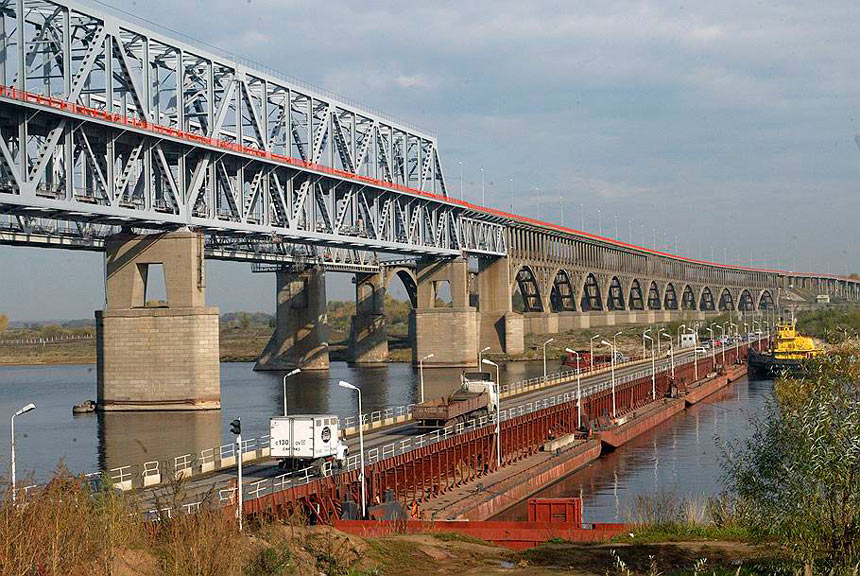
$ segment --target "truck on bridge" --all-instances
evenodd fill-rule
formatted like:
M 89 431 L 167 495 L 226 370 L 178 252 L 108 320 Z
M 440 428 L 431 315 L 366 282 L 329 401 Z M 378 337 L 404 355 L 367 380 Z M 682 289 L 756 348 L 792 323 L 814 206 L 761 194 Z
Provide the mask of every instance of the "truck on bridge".
M 348 454 L 348 447 L 340 440 L 338 415 L 294 415 L 271 418 L 270 423 L 270 455 L 279 460 L 278 466 L 284 470 L 294 471 L 300 469 L 311 468 L 314 474 L 327 476 L 332 464 L 343 465 Z
M 413 416 L 419 428 L 440 428 L 466 422 L 483 416 L 487 416 L 498 409 L 498 396 L 496 385 L 491 379 L 490 374 L 486 372 L 464 372 L 461 376 L 461 386 L 447 397 L 440 397 L 413 406 Z

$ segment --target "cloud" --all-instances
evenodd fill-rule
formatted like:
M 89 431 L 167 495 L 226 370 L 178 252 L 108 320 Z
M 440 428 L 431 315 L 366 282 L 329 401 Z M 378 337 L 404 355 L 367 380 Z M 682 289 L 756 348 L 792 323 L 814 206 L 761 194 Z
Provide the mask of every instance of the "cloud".
M 425 89 L 435 88 L 434 83 L 428 78 L 421 74 L 400 74 L 394 78 L 394 82 L 398 87 L 410 89 L 412 88 Z
M 594 215 L 598 209 L 633 221 L 633 228 L 663 229 L 712 242 L 732 253 L 751 245 L 774 258 L 785 251 L 785 229 L 799 233 L 798 258 L 830 263 L 832 270 L 860 270 L 860 252 L 853 220 L 860 209 L 856 189 L 860 180 L 860 154 L 851 139 L 860 132 L 860 83 L 854 55 L 860 52 L 860 4 L 850 1 L 774 3 L 743 0 L 691 3 L 651 0 L 607 0 L 600 2 L 541 0 L 441 0 L 416 4 L 389 0 L 253 0 L 244 3 L 231 0 L 109 0 L 119 7 L 416 124 L 436 130 L 449 189 L 459 191 L 459 162 L 463 165 L 466 198 L 480 198 L 480 167 L 485 169 L 487 202 L 535 215 L 531 192 L 536 186 L 550 198 L 559 193 Z M 831 245 L 849 246 L 847 256 L 828 249 Z M 726 234 L 725 221 L 736 222 L 736 233 Z

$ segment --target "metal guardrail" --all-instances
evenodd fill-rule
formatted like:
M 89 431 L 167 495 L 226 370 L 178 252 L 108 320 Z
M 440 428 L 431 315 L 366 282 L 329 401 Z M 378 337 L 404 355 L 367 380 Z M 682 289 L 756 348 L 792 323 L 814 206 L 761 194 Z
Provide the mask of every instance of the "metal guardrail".
M 372 464 L 468 432 L 495 424 L 497 415 L 491 414 L 465 423 L 461 423 L 416 436 L 403 439 L 365 451 L 365 464 Z M 300 470 L 250 482 L 243 492 L 243 501 L 249 501 L 285 490 L 294 486 L 305 485 L 317 478 L 311 473 L 312 466 Z M 577 401 L 577 394 L 571 391 L 531 401 L 500 411 L 498 417 L 500 422 L 561 404 Z M 217 449 L 221 460 L 236 459 L 235 444 L 228 444 L 201 451 L 201 462 L 212 462 Z M 269 447 L 269 436 L 243 441 L 242 452 L 243 456 Z M 610 388 L 612 384 L 611 379 L 585 386 L 580 392 L 579 401 Z M 174 511 L 172 507 L 147 510 L 143 516 L 148 520 L 157 522 L 164 518 L 172 518 Z M 651 366 L 616 378 L 616 386 L 651 375 Z M 109 470 L 107 474 L 116 483 L 129 481 L 131 465 Z M 235 504 L 236 487 L 218 489 L 218 505 Z M 153 461 L 144 464 L 141 474 L 146 487 L 145 478 L 160 478 L 159 462 Z M 179 513 L 194 513 L 204 504 L 201 500 L 180 505 Z M 347 459 L 343 469 L 347 471 L 360 467 L 360 455 L 351 455 Z M 671 362 L 665 359 L 661 359 L 655 363 L 655 373 L 669 371 Z M 733 344 L 725 350 L 736 350 L 743 345 L 753 346 L 754 341 Z M 24 487 L 25 495 L 39 488 L 38 484 Z M 173 460 L 184 465 L 187 457 L 181 456 Z M 99 473 L 88 474 L 87 478 L 101 477 Z M 688 361 L 675 366 L 684 366 L 692 363 Z M 534 379 L 520 381 L 529 382 Z
M 165 461 L 172 462 L 174 477 L 187 478 L 236 466 L 237 451 L 235 443 L 228 443 L 215 447 L 204 449 L 197 454 L 184 454 Z M 150 461 L 139 465 L 128 465 L 107 470 L 107 474 L 118 488 L 125 490 L 151 487 L 161 482 L 171 471 L 161 471 L 160 461 Z M 555 373 L 505 384 L 500 387 L 500 393 L 503 398 L 546 387 L 558 385 L 575 379 L 576 370 Z M 366 432 L 411 420 L 413 403 L 374 411 L 362 415 L 362 423 Z M 269 436 L 265 435 L 258 438 L 249 438 L 243 441 L 242 453 L 243 463 L 269 457 Z M 350 416 L 340 419 L 345 430 L 356 428 L 357 417 Z M 580 375 L 589 375 L 609 368 L 609 363 L 594 366 L 594 371 L 583 370 Z M 404 453 L 403 449 L 393 452 L 394 448 L 386 446 L 383 458 L 395 453 Z M 633 361 L 616 365 L 616 370 L 637 362 Z M 374 453 L 374 458 L 380 458 L 379 454 Z M 618 382 L 627 382 L 619 377 Z
M 162 471 L 159 461 L 146 462 L 141 465 L 129 465 L 110 469 L 106 473 L 118 488 L 125 490 L 150 487 L 160 484 L 165 472 L 187 478 L 235 466 L 238 454 L 235 443 L 227 443 L 220 446 L 201 450 L 199 454 L 185 454 L 172 459 L 174 471 Z M 495 423 L 495 414 L 471 422 L 472 426 L 460 424 L 398 441 L 365 451 L 366 463 L 374 463 L 476 428 Z M 500 386 L 501 397 L 507 397 L 575 381 L 576 369 L 522 380 Z M 381 428 L 385 422 L 407 421 L 411 416 L 413 404 L 362 413 L 362 422 L 366 431 Z M 310 481 L 309 468 L 280 475 L 269 480 L 267 487 L 259 486 L 259 492 L 263 495 Z M 501 421 L 553 405 L 546 402 L 570 401 L 573 393 L 569 392 L 522 404 L 501 411 Z M 243 440 L 242 453 L 243 463 L 269 457 L 269 435 L 265 436 Z M 609 388 L 612 381 L 608 378 L 602 382 L 584 385 L 582 389 L 582 398 Z M 643 364 L 643 369 L 616 378 L 616 384 L 622 384 L 651 374 L 651 367 Z M 360 460 L 358 454 L 347 457 L 344 469 L 349 470 L 356 468 Z M 668 369 L 670 361 L 662 357 L 655 364 L 658 373 Z M 580 377 L 607 370 L 610 364 L 595 366 L 594 371 L 582 370 Z M 344 417 L 344 429 L 355 427 L 356 417 Z M 643 362 L 642 359 L 616 365 L 616 370 Z M 751 343 L 743 342 L 726 347 L 726 352 Z

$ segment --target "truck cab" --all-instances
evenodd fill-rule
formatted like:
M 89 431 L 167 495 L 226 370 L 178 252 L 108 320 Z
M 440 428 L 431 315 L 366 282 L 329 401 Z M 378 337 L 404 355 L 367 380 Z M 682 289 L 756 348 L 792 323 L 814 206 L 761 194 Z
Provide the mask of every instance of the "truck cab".
M 489 412 L 494 412 L 498 406 L 498 389 L 489 372 L 480 371 L 482 372 L 463 372 L 461 376 L 462 385 L 460 389 L 473 393 L 479 393 L 486 392 L 489 397 L 489 401 L 487 408 Z
M 496 411 L 499 404 L 498 389 L 488 372 L 462 372 L 461 377 L 460 387 L 446 397 L 435 398 L 413 406 L 412 411 L 417 427 L 434 429 L 445 428 L 451 426 L 464 425 L 471 420 L 478 420 Z

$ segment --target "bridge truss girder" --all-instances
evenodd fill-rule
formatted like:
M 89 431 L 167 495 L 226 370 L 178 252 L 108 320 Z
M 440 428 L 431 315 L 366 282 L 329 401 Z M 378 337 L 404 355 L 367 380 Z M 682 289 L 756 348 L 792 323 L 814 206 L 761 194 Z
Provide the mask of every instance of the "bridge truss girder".
M 320 266 L 328 271 L 376 273 L 380 268 L 379 256 L 374 252 L 341 247 L 319 246 L 286 242 L 276 237 L 265 239 L 243 236 L 204 235 L 204 254 L 207 259 L 253 263 L 255 271 L 271 271 L 267 266 L 279 269 L 283 266 Z M 0 215 L 0 245 L 12 245 L 102 252 L 106 238 L 122 231 L 121 227 L 108 225 L 40 218 L 20 215 Z M 143 234 L 154 232 L 150 230 L 132 228 L 131 232 Z
M 448 201 L 435 137 L 274 76 L 67 1 L 9 0 L 0 3 L 0 31 L 6 40 L 0 63 L 0 212 L 63 217 L 81 221 L 158 228 L 186 226 L 221 234 L 280 235 L 293 241 L 425 255 L 506 254 L 503 225 Z

